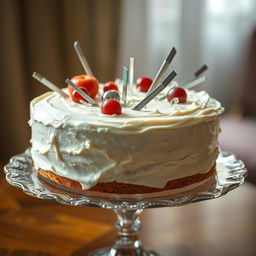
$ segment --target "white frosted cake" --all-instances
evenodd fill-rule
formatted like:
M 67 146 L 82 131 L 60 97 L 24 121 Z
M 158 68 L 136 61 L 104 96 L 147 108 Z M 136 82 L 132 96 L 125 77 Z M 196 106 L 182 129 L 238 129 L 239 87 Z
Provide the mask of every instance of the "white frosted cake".
M 170 103 L 165 99 L 161 100 L 157 96 L 141 110 L 137 111 L 131 109 L 146 95 L 140 92 L 130 93 L 126 105 L 122 104 L 122 113 L 118 115 L 110 115 L 102 114 L 99 106 L 94 106 L 86 102 L 80 103 L 71 101 L 69 97 L 64 98 L 55 92 L 48 92 L 34 99 L 30 104 L 31 118 L 29 123 L 32 129 L 31 150 L 35 168 L 41 175 L 63 185 L 77 189 L 117 193 L 141 193 L 158 191 L 182 187 L 207 178 L 215 173 L 215 163 L 218 153 L 219 118 L 223 110 L 221 104 L 203 91 L 199 92 L 187 90 L 187 102 L 182 104 Z M 99 96 L 94 99 L 100 102 Z

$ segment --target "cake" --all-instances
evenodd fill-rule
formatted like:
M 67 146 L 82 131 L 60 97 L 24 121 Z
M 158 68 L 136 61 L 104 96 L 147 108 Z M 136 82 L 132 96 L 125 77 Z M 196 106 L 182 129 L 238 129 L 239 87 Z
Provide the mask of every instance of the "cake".
M 146 94 L 135 89 L 128 91 L 127 104 L 122 104 L 122 113 L 118 115 L 107 115 L 102 113 L 99 105 L 92 105 L 86 102 L 81 103 L 72 101 L 69 96 L 63 97 L 55 92 L 48 92 L 32 100 L 30 106 L 31 117 L 29 123 L 32 130 L 31 145 L 31 153 L 35 170 L 42 176 L 61 185 L 79 190 L 126 194 L 155 192 L 179 188 L 202 181 L 214 175 L 216 159 L 219 153 L 218 143 L 219 125 L 219 118 L 223 111 L 221 104 L 216 100 L 212 98 L 204 91 L 197 92 L 193 90 L 186 90 L 187 96 L 187 101 L 181 105 L 176 102 L 168 102 L 165 98 L 166 90 L 152 100 L 141 111 L 131 110 Z M 94 101 L 100 102 L 103 86 L 102 84 Z

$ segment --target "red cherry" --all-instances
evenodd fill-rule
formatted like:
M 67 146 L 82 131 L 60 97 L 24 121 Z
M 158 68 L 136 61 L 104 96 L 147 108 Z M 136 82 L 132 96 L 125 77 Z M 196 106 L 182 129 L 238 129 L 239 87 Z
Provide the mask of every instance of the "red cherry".
M 72 94 L 71 95 L 72 101 L 79 103 L 81 103 L 81 101 L 86 101 L 87 103 L 87 100 L 82 97 L 76 90 L 73 90 Z M 81 90 L 87 94 L 88 94 L 88 92 L 87 88 L 83 87 L 80 87 Z
M 137 79 L 136 83 L 136 87 L 139 88 L 140 91 L 143 92 L 147 92 L 150 87 L 151 83 L 152 85 L 152 81 L 151 79 L 146 77 L 142 77 L 142 78 Z
M 117 100 L 111 99 L 107 99 L 109 100 L 106 100 L 102 103 L 101 107 L 101 111 L 103 114 L 112 115 L 116 114 L 117 115 L 121 114 L 121 105 Z
M 109 90 L 114 90 L 118 91 L 118 87 L 114 82 L 110 81 L 111 82 L 107 82 L 104 87 L 103 89 L 104 91 L 105 92 Z
M 177 98 L 178 99 L 178 103 L 186 103 L 187 98 L 187 94 L 185 90 L 183 88 L 179 87 L 174 87 L 170 89 L 167 94 L 167 99 L 170 103 L 173 99 Z
M 92 98 L 93 98 L 97 95 L 98 91 L 99 84 L 96 78 L 92 76 L 88 75 L 79 75 L 72 78 L 71 81 L 77 85 L 77 86 L 82 88 L 82 87 L 87 89 L 88 93 L 88 95 Z M 71 96 L 72 98 L 72 93 L 74 89 L 69 85 L 68 84 L 68 89 Z

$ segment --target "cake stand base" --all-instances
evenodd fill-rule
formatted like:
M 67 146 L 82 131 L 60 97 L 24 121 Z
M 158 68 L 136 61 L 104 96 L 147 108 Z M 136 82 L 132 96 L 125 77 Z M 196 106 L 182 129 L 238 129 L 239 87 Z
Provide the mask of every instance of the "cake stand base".
M 135 251 L 117 250 L 113 248 L 103 248 L 92 252 L 87 255 L 90 256 L 160 256 L 159 254 L 153 251 L 137 250 Z
M 116 209 L 114 210 L 117 215 L 117 220 L 115 226 L 117 234 L 117 238 L 113 247 L 111 248 L 103 248 L 90 253 L 89 256 L 160 256 L 155 252 L 151 251 L 147 251 L 142 247 L 141 242 L 138 238 L 138 233 L 141 227 L 141 223 L 139 217 L 143 210 L 143 209 L 128 210 L 126 209 Z

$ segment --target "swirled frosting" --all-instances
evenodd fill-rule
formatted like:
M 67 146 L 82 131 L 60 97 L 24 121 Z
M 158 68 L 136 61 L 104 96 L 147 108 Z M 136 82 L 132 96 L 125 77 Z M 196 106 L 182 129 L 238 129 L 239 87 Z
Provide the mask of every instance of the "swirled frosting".
M 30 124 L 32 128 L 32 155 L 36 168 L 52 171 L 59 175 L 78 181 L 85 189 L 89 189 L 97 183 L 113 181 L 163 188 L 167 181 L 199 173 L 206 173 L 215 162 L 218 152 L 218 146 L 217 139 L 219 131 L 218 118 L 223 111 L 221 104 L 203 91 L 199 92 L 187 90 L 188 102 L 184 104 L 171 104 L 165 100 L 154 99 L 140 111 L 131 110 L 145 95 L 141 93 L 130 93 L 131 97 L 127 100 L 127 105 L 122 106 L 122 115 L 105 115 L 101 113 L 99 106 L 93 106 L 88 103 L 79 104 L 71 101 L 68 97 L 64 98 L 54 92 L 48 92 L 34 99 L 31 103 L 31 115 Z

